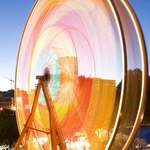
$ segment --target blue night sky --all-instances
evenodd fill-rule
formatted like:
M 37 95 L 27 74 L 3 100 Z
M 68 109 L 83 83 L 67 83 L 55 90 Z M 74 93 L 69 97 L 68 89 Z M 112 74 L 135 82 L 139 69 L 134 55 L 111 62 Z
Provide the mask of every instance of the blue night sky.
M 15 71 L 17 55 L 20 41 L 24 26 L 30 11 L 35 1 L 36 0 L 0 0 L 0 90 L 2 91 L 9 90 L 10 88 L 10 81 L 4 78 L 4 76 L 8 77 L 9 78 L 15 79 Z M 12 89 L 14 86 L 14 84 L 12 84 Z
M 19 45 L 22 33 L 26 20 L 33 5 L 35 1 L 36 0 L 0 0 L 0 91 L 10 90 L 10 81 L 3 77 L 5 76 L 14 80 L 15 76 L 15 72 L 16 62 L 18 50 Z M 150 11 L 150 0 L 129 0 L 137 15 L 141 24 L 145 38 L 148 52 L 149 61 L 150 63 Z M 12 84 L 12 89 L 14 86 L 14 84 Z

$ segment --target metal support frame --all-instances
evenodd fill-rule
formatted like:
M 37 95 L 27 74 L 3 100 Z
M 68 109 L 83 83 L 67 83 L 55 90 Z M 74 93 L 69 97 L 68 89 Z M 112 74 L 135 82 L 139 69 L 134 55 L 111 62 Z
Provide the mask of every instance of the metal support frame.
M 52 101 L 52 100 L 48 91 L 47 84 L 47 80 L 46 82 L 45 76 L 37 76 L 36 79 L 38 79 L 38 83 L 33 103 L 31 112 L 22 131 L 18 140 L 15 146 L 14 150 L 18 150 L 19 146 L 23 140 L 24 136 L 26 135 L 24 146 L 24 150 L 28 149 L 28 140 L 30 135 L 30 131 L 33 130 L 40 131 L 38 132 L 43 132 L 47 134 L 50 134 L 51 138 L 51 146 L 52 150 L 57 150 L 57 148 L 58 146 L 60 150 L 67 150 L 66 145 L 64 141 L 62 133 L 59 125 L 58 122 L 54 107 Z M 34 118 L 36 109 L 38 102 L 38 100 L 41 88 L 42 88 L 45 98 L 49 114 L 50 129 L 50 133 L 48 132 L 43 131 L 32 127 L 32 123 Z

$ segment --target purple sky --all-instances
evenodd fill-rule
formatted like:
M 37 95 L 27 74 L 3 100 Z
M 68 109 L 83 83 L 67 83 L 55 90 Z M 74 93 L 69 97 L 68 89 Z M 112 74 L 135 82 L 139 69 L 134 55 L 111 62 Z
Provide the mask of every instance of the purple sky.
M 9 78 L 14 80 L 15 76 L 15 73 L 16 61 L 20 40 L 25 23 L 31 9 L 35 1 L 36 0 L 0 0 L 0 91 L 10 90 L 10 81 L 3 77 L 5 76 Z M 129 0 L 137 15 L 141 24 L 145 38 L 147 47 L 149 60 L 150 60 L 150 18 L 150 0 Z M 14 86 L 14 84 L 12 84 L 12 89 Z

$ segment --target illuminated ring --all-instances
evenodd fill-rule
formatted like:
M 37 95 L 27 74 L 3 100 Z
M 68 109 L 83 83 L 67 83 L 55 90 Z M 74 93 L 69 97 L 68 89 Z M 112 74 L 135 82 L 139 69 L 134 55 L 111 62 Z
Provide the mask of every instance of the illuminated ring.
M 135 137 L 142 122 L 144 115 L 145 108 L 146 104 L 147 86 L 148 80 L 148 63 L 146 47 L 144 38 L 140 24 L 137 17 L 136 16 L 134 11 L 128 2 L 124 0 L 120 0 L 122 1 L 122 3 L 130 15 L 131 18 L 135 27 L 136 32 L 138 37 L 138 41 L 140 46 L 142 61 L 143 72 L 142 73 L 142 82 L 141 95 L 139 104 L 139 108 L 137 114 L 133 129 L 130 136 L 125 145 L 123 149 L 127 149 L 131 144 Z
M 26 121 L 30 113 L 32 107 L 33 99 L 35 93 L 36 75 L 42 75 L 47 74 L 48 85 L 65 141 L 68 148 L 76 149 L 85 147 L 95 149 L 106 149 L 115 148 L 116 144 L 118 149 L 127 149 L 135 136 L 143 117 L 145 105 L 145 101 L 147 86 L 148 69 L 146 49 L 144 39 L 142 35 L 142 31 L 135 15 L 129 3 L 123 0 L 114 2 L 110 0 L 97 2 L 93 0 L 80 1 L 58 0 L 51 1 L 47 0 L 37 0 L 32 9 L 27 20 L 22 36 L 19 48 L 16 67 L 15 84 L 15 96 L 17 111 L 17 119 L 19 132 L 21 132 Z M 39 97 L 39 102 L 33 124 L 33 127 L 38 128 L 45 131 L 49 131 L 48 116 L 42 91 Z M 38 148 L 45 149 L 49 149 L 50 143 L 46 135 L 37 132 L 32 130 L 28 146 L 32 149 Z M 122 132 L 124 125 L 133 127 L 127 139 L 120 139 L 121 145 L 117 146 L 120 132 L 125 135 L 127 131 L 126 127 Z M 131 97 L 133 97 L 133 104 L 138 103 L 132 111 L 132 102 L 130 106 Z M 115 86 L 119 87 L 119 82 L 122 83 L 120 91 Z M 137 93 L 141 89 L 140 95 L 137 96 L 132 94 Z M 130 87 L 135 86 L 131 93 Z M 125 113 L 128 107 L 129 112 Z M 108 131 L 108 138 L 105 132 Z M 119 94 L 116 92 L 122 92 Z

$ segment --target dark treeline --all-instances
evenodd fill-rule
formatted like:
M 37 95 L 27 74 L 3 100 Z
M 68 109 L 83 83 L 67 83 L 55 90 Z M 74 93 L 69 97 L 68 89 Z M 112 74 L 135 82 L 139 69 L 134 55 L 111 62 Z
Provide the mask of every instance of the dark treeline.
M 122 123 L 123 121 L 125 125 L 130 125 L 129 126 L 133 124 L 135 119 L 134 118 L 136 117 L 136 113 L 138 109 L 139 103 L 141 92 L 142 75 L 142 71 L 140 69 L 136 68 L 135 70 L 129 70 L 127 73 L 127 85 L 126 96 L 124 105 L 123 114 L 125 114 L 123 118 L 122 119 Z M 149 113 L 150 109 L 150 77 L 149 75 L 148 84 L 147 97 L 146 101 L 146 105 L 145 112 L 143 120 L 142 125 L 150 123 L 150 117 Z M 117 85 L 116 98 L 116 103 L 115 107 L 116 107 L 114 112 L 116 116 L 116 114 L 118 107 L 120 98 L 121 90 L 122 81 Z M 127 124 L 126 124 L 128 118 L 129 119 L 131 120 L 127 122 L 129 123 Z
M 9 146 L 9 148 L 15 147 L 14 146 L 16 142 L 19 137 L 19 135 L 17 125 L 15 113 L 15 111 L 7 109 L 2 109 L 4 110 L 0 111 L 0 145 L 5 145 Z
M 148 85 L 147 98 L 146 106 L 145 111 L 143 122 L 142 124 L 149 124 L 150 122 L 150 77 L 149 75 Z

